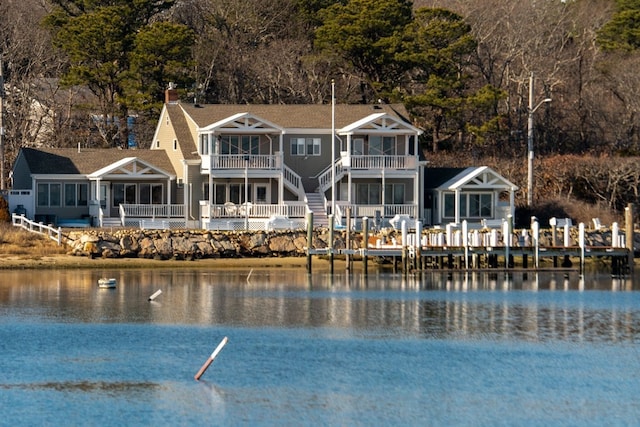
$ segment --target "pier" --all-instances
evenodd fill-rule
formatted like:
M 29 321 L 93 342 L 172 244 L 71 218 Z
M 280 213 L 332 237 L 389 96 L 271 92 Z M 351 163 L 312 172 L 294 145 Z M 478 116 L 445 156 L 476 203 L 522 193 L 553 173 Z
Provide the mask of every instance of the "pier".
M 633 273 L 634 264 L 634 250 L 633 209 L 631 205 L 626 210 L 624 231 L 615 222 L 607 232 L 610 237 L 607 244 L 589 245 L 586 236 L 585 224 L 581 223 L 572 227 L 569 221 L 552 221 L 551 236 L 546 233 L 544 239 L 537 220 L 533 217 L 530 229 L 514 231 L 509 218 L 497 228 L 479 227 L 475 224 L 471 225 L 464 221 L 458 225 L 449 224 L 445 228 L 423 229 L 420 221 L 415 221 L 415 230 L 409 231 L 406 223 L 402 223 L 399 235 L 395 233 L 390 242 L 380 231 L 369 231 L 369 218 L 362 218 L 362 230 L 358 232 L 347 232 L 346 248 L 336 248 L 332 237 L 327 248 L 313 248 L 310 239 L 306 249 L 308 271 L 312 272 L 312 259 L 314 255 L 328 256 L 333 268 L 334 256 L 344 256 L 349 269 L 354 257 L 360 258 L 365 274 L 370 259 L 382 259 L 390 261 L 396 270 L 407 272 L 431 269 L 468 270 L 530 270 L 534 271 L 570 269 L 584 273 L 586 260 L 610 259 L 611 275 L 619 276 Z M 361 233 L 362 246 L 352 250 L 349 243 L 354 233 Z M 335 234 L 330 229 L 330 237 Z

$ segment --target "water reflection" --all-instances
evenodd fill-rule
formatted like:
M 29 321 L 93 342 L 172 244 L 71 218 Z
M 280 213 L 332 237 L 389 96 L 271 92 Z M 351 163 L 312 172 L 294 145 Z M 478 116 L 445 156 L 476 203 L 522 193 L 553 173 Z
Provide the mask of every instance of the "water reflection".
M 258 328 L 332 328 L 350 336 L 388 335 L 433 338 L 479 339 L 539 341 L 631 341 L 637 339 L 640 322 L 640 295 L 635 291 L 633 278 L 555 273 L 469 272 L 444 273 L 426 272 L 408 275 L 374 272 L 367 275 L 350 273 L 309 275 L 302 269 L 280 269 L 248 271 L 146 270 L 113 271 L 6 271 L 0 279 L 0 310 L 19 317 L 33 317 L 63 323 L 132 323 L 216 325 Z M 97 279 L 104 275 L 118 279 L 117 289 L 98 289 Z M 159 289 L 162 293 L 154 302 L 147 299 Z

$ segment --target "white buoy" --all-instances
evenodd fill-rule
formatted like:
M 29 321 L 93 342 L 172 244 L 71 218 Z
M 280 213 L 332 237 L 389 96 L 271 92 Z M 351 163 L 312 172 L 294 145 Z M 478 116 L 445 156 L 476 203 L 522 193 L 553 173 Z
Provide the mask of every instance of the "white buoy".
M 226 344 L 228 342 L 228 338 L 224 337 L 223 339 L 216 348 L 209 358 L 203 365 L 194 377 L 197 382 L 211 364 L 214 360 L 215 358 L 222 349 Z
M 149 301 L 152 301 L 162 293 L 162 292 L 163 291 L 159 290 L 157 291 L 148 298 Z

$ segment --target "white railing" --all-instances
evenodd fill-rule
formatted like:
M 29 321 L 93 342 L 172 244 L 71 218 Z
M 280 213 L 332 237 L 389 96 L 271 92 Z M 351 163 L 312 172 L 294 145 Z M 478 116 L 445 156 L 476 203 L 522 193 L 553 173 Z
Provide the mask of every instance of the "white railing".
M 124 213 L 124 218 L 128 217 L 151 218 L 183 218 L 185 214 L 185 206 L 182 204 L 120 204 L 121 213 L 121 217 Z
M 30 220 L 23 215 L 18 215 L 14 213 L 12 216 L 12 225 L 17 226 L 29 231 L 48 236 L 51 239 L 55 241 L 61 246 L 62 240 L 62 232 L 60 227 L 57 228 Z
M 397 215 L 406 215 L 412 218 L 418 218 L 417 213 L 417 207 L 412 204 L 394 204 L 390 205 L 351 205 L 352 216 L 360 218 L 365 217 L 374 218 L 379 215 L 383 218 L 391 218 Z M 349 205 L 341 203 L 341 208 L 344 213 Z
M 324 171 L 319 174 L 318 178 L 320 191 L 324 193 L 326 191 L 333 186 L 332 180 L 331 165 L 329 165 Z M 343 164 L 342 159 L 338 159 L 335 164 L 335 178 L 336 182 L 343 178 L 345 173 Z
M 278 155 L 230 154 L 232 155 L 203 155 L 201 166 L 202 170 L 217 169 L 244 169 L 245 167 L 249 169 L 278 169 Z
M 416 156 L 393 156 L 381 155 L 377 156 L 365 155 L 350 155 L 350 169 L 377 169 L 412 170 L 416 168 L 417 164 L 417 160 Z
M 298 197 L 302 197 L 305 193 L 301 177 L 286 165 L 283 165 L 283 171 L 284 183 L 288 185 L 291 189 L 297 193 Z
M 251 219 L 247 222 L 241 219 L 220 218 L 203 221 L 202 228 L 207 230 L 216 231 L 270 231 L 287 229 L 294 230 L 302 230 L 306 229 L 306 220 L 303 218 L 289 219 L 287 222 L 286 227 L 281 226 L 274 228 L 269 219 Z
M 305 218 L 308 206 L 303 202 L 291 201 L 285 205 L 271 204 L 251 204 L 247 214 L 249 219 L 258 218 L 266 219 L 274 215 L 286 216 L 290 218 Z M 201 203 L 201 217 L 203 220 L 217 218 L 229 218 L 231 219 L 244 218 L 245 210 L 241 209 L 242 205 L 235 205 L 231 208 L 221 205 L 207 205 L 205 201 L 205 205 Z

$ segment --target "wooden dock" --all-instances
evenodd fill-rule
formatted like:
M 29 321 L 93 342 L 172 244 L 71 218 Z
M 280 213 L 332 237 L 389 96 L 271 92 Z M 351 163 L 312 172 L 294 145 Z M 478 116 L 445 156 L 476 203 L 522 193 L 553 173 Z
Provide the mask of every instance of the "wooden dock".
M 470 270 L 489 269 L 524 269 L 528 270 L 571 269 L 584 273 L 586 260 L 607 259 L 611 260 L 611 273 L 616 276 L 633 273 L 634 263 L 634 234 L 633 227 L 627 227 L 623 236 L 618 234 L 617 224 L 612 232 L 612 246 L 588 246 L 585 234 L 585 226 L 581 223 L 576 227 L 578 232 L 577 245 L 571 245 L 569 224 L 561 229 L 564 233 L 564 239 L 556 239 L 556 228 L 552 231 L 554 243 L 560 240 L 565 243 L 560 246 L 544 246 L 540 244 L 540 231 L 537 223 L 533 223 L 527 245 L 511 244 L 518 241 L 509 224 L 500 231 L 505 238 L 497 238 L 496 230 L 492 230 L 490 234 L 491 245 L 486 245 L 487 239 L 479 239 L 477 231 L 469 231 L 465 222 L 455 236 L 448 230 L 446 236 L 440 236 L 435 240 L 426 237 L 419 221 L 416 222 L 416 230 L 409 234 L 403 222 L 400 243 L 393 238 L 393 244 L 382 244 L 380 239 L 369 235 L 368 219 L 363 217 L 362 242 L 366 242 L 365 247 L 352 249 L 347 238 L 346 248 L 334 248 L 333 230 L 330 229 L 329 245 L 325 248 L 312 248 L 311 231 L 308 231 L 307 262 L 307 269 L 311 272 L 312 255 L 324 255 L 330 257 L 332 268 L 334 257 L 338 255 L 346 257 L 349 266 L 353 256 L 360 258 L 366 274 L 369 259 L 388 259 L 405 272 L 430 269 Z M 631 225 L 632 210 L 628 208 L 627 216 Z M 444 244 L 452 241 L 453 245 Z

